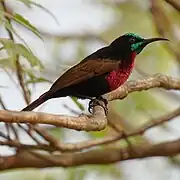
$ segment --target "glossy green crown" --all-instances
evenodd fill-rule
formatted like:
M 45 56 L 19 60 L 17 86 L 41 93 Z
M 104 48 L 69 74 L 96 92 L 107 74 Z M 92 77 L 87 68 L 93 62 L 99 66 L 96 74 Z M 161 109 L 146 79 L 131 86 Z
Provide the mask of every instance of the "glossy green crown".
M 140 42 L 135 42 L 135 43 L 131 45 L 131 51 L 136 51 L 138 53 L 140 53 L 138 52 L 142 50 L 141 47 L 143 44 L 143 39 L 145 39 L 136 34 L 132 33 L 126 33 L 125 36 L 128 36 L 136 38 L 138 40 L 140 40 Z
M 142 37 L 136 34 L 132 33 L 126 33 L 125 36 L 129 36 L 134 37 L 137 39 L 144 39 Z

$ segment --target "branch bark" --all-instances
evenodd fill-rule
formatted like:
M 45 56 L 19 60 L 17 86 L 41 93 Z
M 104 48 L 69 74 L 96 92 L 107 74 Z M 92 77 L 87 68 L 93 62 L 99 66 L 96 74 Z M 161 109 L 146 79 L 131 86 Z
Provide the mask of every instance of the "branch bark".
M 92 116 L 82 115 L 79 117 L 74 117 L 62 115 L 56 115 L 44 113 L 28 112 L 24 112 L 8 111 L 0 110 L 0 120 L 1 122 L 12 123 L 21 123 L 40 124 L 48 124 L 66 128 L 78 130 L 93 131 L 101 130 L 105 128 L 107 124 L 107 119 L 104 110 L 101 106 L 97 106 L 94 108 L 94 112 Z
M 19 168 L 36 167 L 36 168 L 55 167 L 66 167 L 89 164 L 106 164 L 115 163 L 119 161 L 123 161 L 133 159 L 138 159 L 150 157 L 161 156 L 172 156 L 177 155 L 180 151 L 180 139 L 174 141 L 161 143 L 159 144 L 143 146 L 133 146 L 121 149 L 122 148 L 110 148 L 102 150 L 103 149 L 97 150 L 93 150 L 88 152 L 74 153 L 68 153 L 60 155 L 43 155 L 41 153 L 40 157 L 35 156 L 33 154 L 26 151 L 21 151 L 16 155 L 9 156 L 5 157 L 1 157 L 0 162 L 0 170 L 3 170 Z M 45 157 L 43 159 L 41 156 Z

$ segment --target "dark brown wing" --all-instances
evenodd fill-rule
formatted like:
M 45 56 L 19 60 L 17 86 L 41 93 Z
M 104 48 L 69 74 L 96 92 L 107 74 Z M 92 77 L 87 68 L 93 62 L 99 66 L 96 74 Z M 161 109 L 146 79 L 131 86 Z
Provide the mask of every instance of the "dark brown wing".
M 54 92 L 65 87 L 71 86 L 86 80 L 92 77 L 104 74 L 111 71 L 118 69 L 119 65 L 120 65 L 120 61 L 114 60 L 110 60 L 100 59 L 94 60 L 88 59 L 90 60 L 82 61 L 67 71 L 60 77 L 59 77 L 56 81 L 52 86 L 50 90 Z

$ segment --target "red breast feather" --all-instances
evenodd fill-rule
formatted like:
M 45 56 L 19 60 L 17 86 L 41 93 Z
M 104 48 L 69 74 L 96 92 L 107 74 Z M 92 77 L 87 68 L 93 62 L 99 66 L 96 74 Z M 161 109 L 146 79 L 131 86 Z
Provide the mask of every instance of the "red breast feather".
M 136 53 L 132 53 L 131 56 L 130 61 L 126 61 L 129 62 L 129 63 L 124 66 L 123 65 L 118 68 L 120 69 L 110 72 L 106 77 L 106 78 L 108 82 L 110 89 L 110 90 L 114 90 L 118 88 L 120 86 L 125 82 L 126 82 L 130 75 L 134 66 L 134 62 L 136 55 Z

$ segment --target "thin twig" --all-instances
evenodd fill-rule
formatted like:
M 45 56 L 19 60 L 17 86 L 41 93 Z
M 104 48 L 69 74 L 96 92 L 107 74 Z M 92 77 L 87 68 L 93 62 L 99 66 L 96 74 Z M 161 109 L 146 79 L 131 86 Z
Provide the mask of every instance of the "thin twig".
M 0 95 L 0 104 L 2 108 L 2 109 L 7 110 L 6 106 L 2 98 L 1 93 Z
M 36 125 L 36 126 L 33 127 L 37 134 L 38 134 L 45 139 L 48 143 L 54 147 L 58 147 L 58 141 L 47 133 L 47 131 L 43 129 Z
M 4 133 L 0 131 L 0 137 L 4 138 L 5 139 L 9 140 L 9 137 L 4 134 Z
M 29 153 L 36 157 L 37 158 L 44 160 L 47 162 L 48 162 L 55 165 L 57 162 L 58 161 L 50 156 L 42 155 L 44 154 L 36 152 L 30 151 L 27 152 Z
M 0 141 L 0 145 L 5 145 L 10 147 L 14 147 L 23 149 L 27 149 L 30 150 L 28 149 L 35 150 L 43 150 L 48 151 L 52 152 L 50 151 L 55 151 L 54 147 L 52 147 L 46 144 L 39 144 L 37 145 L 33 144 L 35 145 L 31 144 L 24 144 L 16 141 L 10 140 L 6 140 L 8 141 Z M 0 135 L 1 137 L 1 133 Z
M 150 11 L 154 20 L 154 23 L 158 33 L 163 37 L 169 38 L 169 39 L 173 40 L 173 44 L 170 43 L 167 45 L 168 47 L 174 54 L 178 63 L 180 63 L 180 56 L 179 49 L 174 47 L 177 47 L 174 44 L 176 43 L 178 48 L 178 39 L 175 34 L 173 28 L 171 21 L 169 16 L 165 14 L 164 8 L 161 5 L 162 2 L 160 1 L 154 0 L 150 0 Z
M 25 131 L 37 144 L 41 144 L 39 140 L 34 136 L 32 135 L 32 131 L 29 131 L 29 129 L 26 129 L 22 124 L 18 124 L 18 125 L 23 131 L 24 129 L 24 133 Z
M 7 123 L 5 123 L 5 127 L 7 132 L 7 135 L 8 139 L 11 139 L 10 134 L 10 128 L 14 134 L 14 135 L 17 141 L 18 139 L 19 141 L 19 137 L 17 132 L 13 124 Z M 6 106 L 0 94 L 0 103 L 3 109 L 6 110 L 7 110 Z
M 167 114 L 162 116 L 155 119 L 151 119 L 151 121 L 150 121 L 138 129 L 132 132 L 126 134 L 127 137 L 138 135 L 141 135 L 149 129 L 155 127 L 164 123 L 168 121 L 173 119 L 174 118 L 178 116 L 180 116 L 180 107 L 175 110 Z
M 11 124 L 7 123 L 5 123 L 5 127 L 7 132 L 7 137 L 10 141 L 11 138 L 10 137 L 10 128 Z M 2 109 L 7 110 L 7 109 L 3 100 L 1 96 L 1 93 L 0 95 L 0 102 Z
M 26 104 L 29 104 L 31 100 L 30 99 L 30 93 L 28 92 L 30 92 L 25 84 L 24 79 L 24 74 L 20 63 L 18 59 L 16 61 L 16 70 L 17 68 L 16 72 L 20 86 L 22 90 L 23 94 Z
M 178 0 L 164 0 L 173 7 L 175 8 L 173 9 L 176 9 L 179 13 L 180 11 L 180 1 Z

